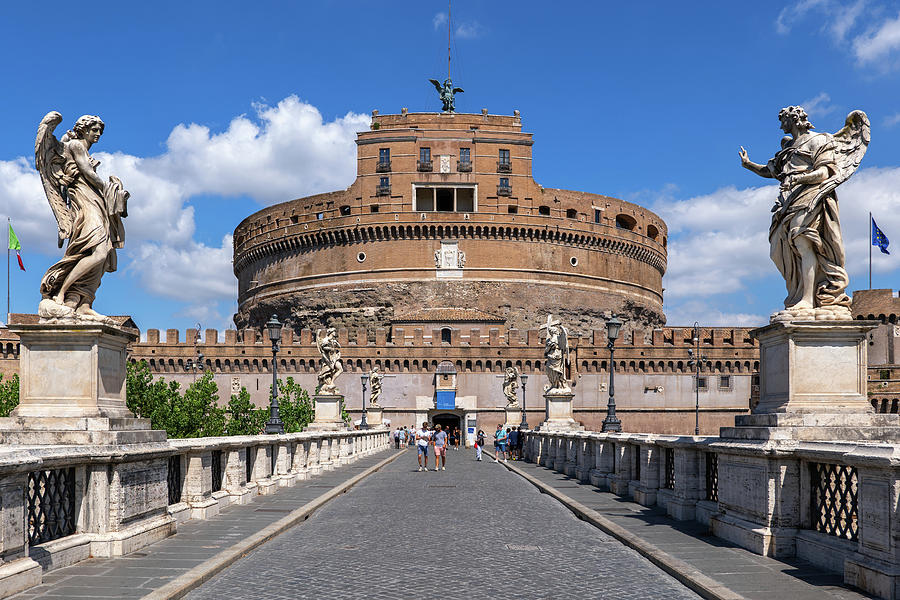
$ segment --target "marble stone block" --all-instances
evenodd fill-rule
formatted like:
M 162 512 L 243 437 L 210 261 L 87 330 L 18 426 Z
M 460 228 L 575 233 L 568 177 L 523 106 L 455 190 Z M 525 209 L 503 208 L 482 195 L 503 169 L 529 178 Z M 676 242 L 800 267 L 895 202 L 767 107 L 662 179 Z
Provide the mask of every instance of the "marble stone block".
M 544 394 L 545 402 L 545 409 L 546 419 L 535 429 L 539 431 L 583 431 L 585 427 L 573 419 L 573 408 L 574 392 L 548 392 Z
M 314 396 L 315 406 L 315 420 L 307 426 L 307 431 L 336 431 L 346 429 L 346 425 L 341 417 L 341 409 L 344 397 L 341 395 L 327 395 L 319 394 Z
M 378 427 L 382 426 L 383 422 L 383 409 L 380 407 L 369 407 L 366 412 L 366 418 L 367 424 L 371 427 Z

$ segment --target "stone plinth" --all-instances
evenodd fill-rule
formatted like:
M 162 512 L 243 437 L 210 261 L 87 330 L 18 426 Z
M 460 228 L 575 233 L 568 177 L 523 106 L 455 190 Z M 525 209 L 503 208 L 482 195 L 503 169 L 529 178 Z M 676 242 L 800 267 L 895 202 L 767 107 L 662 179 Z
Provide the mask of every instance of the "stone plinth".
M 341 410 L 344 396 L 340 395 L 330 395 L 318 394 L 313 397 L 315 404 L 315 420 L 307 426 L 307 431 L 334 431 L 348 429 L 341 416 Z
M 751 414 L 735 417 L 735 427 L 722 427 L 720 434 L 722 438 L 750 440 L 900 440 L 899 415 L 875 415 L 867 397 L 867 335 L 878 323 L 864 321 L 812 321 L 808 322 L 775 323 L 752 331 L 750 335 L 760 342 L 760 401 Z
M 583 431 L 584 427 L 573 418 L 573 408 L 574 392 L 555 392 L 551 390 L 544 393 L 546 418 L 536 429 L 540 431 Z
M 0 419 L 0 442 L 10 444 L 120 444 L 157 442 L 166 440 L 165 431 L 151 431 L 149 420 L 136 418 L 126 405 L 126 346 L 138 339 L 136 331 L 100 324 L 18 324 L 9 328 L 20 337 L 20 402 L 8 418 Z
M 515 429 L 521 425 L 522 417 L 522 409 L 517 406 L 507 406 L 505 409 L 505 418 L 504 429 L 508 428 Z
M 366 412 L 366 421 L 369 427 L 373 428 L 382 426 L 383 422 L 383 409 L 379 406 L 370 406 Z

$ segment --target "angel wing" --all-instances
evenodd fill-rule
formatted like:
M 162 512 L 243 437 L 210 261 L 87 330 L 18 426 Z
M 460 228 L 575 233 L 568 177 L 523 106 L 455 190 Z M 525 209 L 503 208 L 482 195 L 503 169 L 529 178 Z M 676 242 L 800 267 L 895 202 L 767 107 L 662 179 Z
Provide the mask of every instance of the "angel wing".
M 865 112 L 858 110 L 854 110 L 847 116 L 844 127 L 833 135 L 835 146 L 835 160 L 837 168 L 834 185 L 836 186 L 845 181 L 853 174 L 858 167 L 867 149 L 870 139 L 870 122 Z
M 562 354 L 564 364 L 568 366 L 569 360 L 569 354 L 568 331 L 564 326 L 560 325 L 559 327 L 560 331 L 558 338 L 558 342 L 560 350 Z
M 322 349 L 322 329 L 317 329 L 315 341 L 316 347 L 320 355 L 324 356 L 324 353 Z
M 441 83 L 438 81 L 434 79 L 430 79 L 429 81 L 431 82 L 439 93 L 443 91 L 443 87 Z
M 35 165 L 40 175 L 45 193 L 58 224 L 58 246 L 62 247 L 64 241 L 70 236 L 73 220 L 72 212 L 66 200 L 65 186 L 70 182 L 65 175 L 65 160 L 63 156 L 63 147 L 53 133 L 56 127 L 62 120 L 61 113 L 52 110 L 42 120 L 39 126 L 35 143 Z
M 463 93 L 464 91 L 462 88 L 456 87 L 451 91 L 455 94 L 458 93 Z

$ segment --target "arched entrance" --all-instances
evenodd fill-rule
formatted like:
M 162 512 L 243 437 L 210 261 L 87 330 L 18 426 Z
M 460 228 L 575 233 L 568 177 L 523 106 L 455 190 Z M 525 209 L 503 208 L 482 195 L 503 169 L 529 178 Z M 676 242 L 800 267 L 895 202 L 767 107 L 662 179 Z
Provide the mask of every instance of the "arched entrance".
M 462 425 L 460 416 L 451 412 L 443 412 L 432 415 L 430 419 L 432 424 L 435 425 L 440 424 L 443 430 L 450 430 L 457 429 L 462 430 Z

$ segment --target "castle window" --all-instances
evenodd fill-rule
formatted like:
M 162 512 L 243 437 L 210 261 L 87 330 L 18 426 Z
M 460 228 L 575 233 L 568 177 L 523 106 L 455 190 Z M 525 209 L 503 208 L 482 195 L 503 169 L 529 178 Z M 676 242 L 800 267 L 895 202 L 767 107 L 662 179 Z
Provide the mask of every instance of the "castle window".
M 499 149 L 498 168 L 498 172 L 511 172 L 510 150 L 506 149 Z
M 467 148 L 460 148 L 459 160 L 463 162 L 470 162 L 470 148 L 465 147 Z
M 414 211 L 419 212 L 429 212 L 433 211 L 444 212 L 475 212 L 477 208 L 476 203 L 476 190 L 474 186 L 463 186 L 455 187 L 435 185 L 425 185 L 415 185 L 414 190 Z
M 696 390 L 698 386 L 699 381 L 699 391 L 708 391 L 708 382 L 707 377 L 699 377 L 699 379 L 694 375 L 694 389 Z
M 415 196 L 415 210 L 420 212 L 425 211 L 434 211 L 434 188 L 417 188 Z
M 659 233 L 658 229 L 652 224 L 647 226 L 647 236 L 652 239 L 656 240 L 659 234 Z
M 628 215 L 624 214 L 620 214 L 616 216 L 615 224 L 617 228 L 625 229 L 630 230 L 634 230 L 637 224 L 636 220 L 632 217 Z
M 732 390 L 732 380 L 731 376 L 725 375 L 719 377 L 719 390 Z
M 474 204 L 474 188 L 456 188 L 456 212 L 474 212 L 475 207 Z
M 348 205 L 344 205 L 340 207 L 340 214 L 343 216 L 347 216 L 351 214 L 351 207 Z
M 379 148 L 379 161 L 376 166 L 376 172 L 390 172 L 391 168 L 390 155 L 390 148 Z
M 317 212 L 316 215 L 316 219 L 319 220 L 323 220 L 324 218 L 324 213 L 322 212 Z
M 373 213 L 378 213 L 379 211 L 379 205 L 377 204 L 374 204 L 370 205 L 370 212 Z
M 449 344 L 451 341 L 451 328 L 441 328 L 441 342 Z
M 566 212 L 566 217 L 570 219 L 577 219 L 577 210 L 575 209 L 567 209 Z
M 509 214 L 517 214 L 518 210 L 518 209 L 517 205 L 508 205 L 507 209 Z
M 377 187 L 376 191 L 376 195 L 390 195 L 390 181 L 389 177 L 380 177 L 379 185 Z
M 542 205 L 538 207 L 538 214 L 540 215 L 549 216 L 550 214 L 550 207 L 545 205 Z
M 602 210 L 600 209 L 594 209 L 594 223 L 598 223 L 597 224 L 601 223 L 602 214 Z
M 417 165 L 417 170 L 421 172 L 429 172 L 433 170 L 433 164 L 431 158 L 431 149 L 428 147 L 421 147 L 419 150 L 419 159 Z

